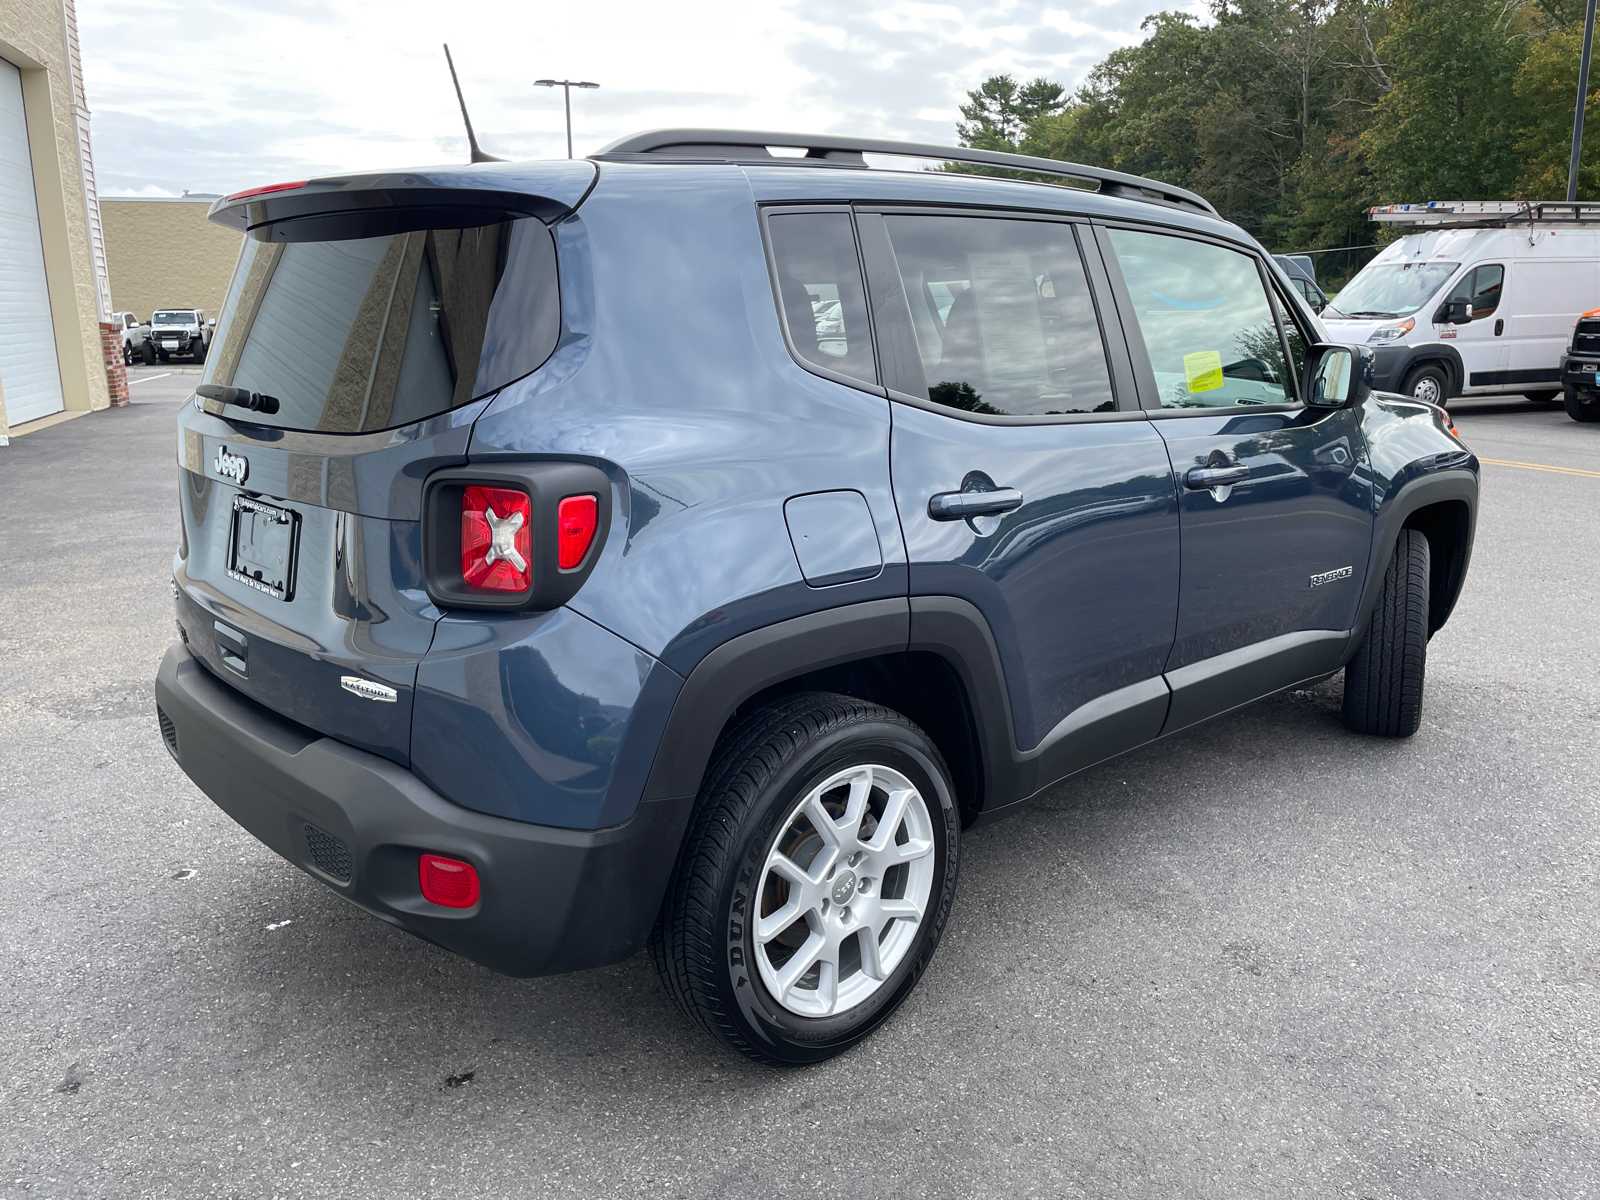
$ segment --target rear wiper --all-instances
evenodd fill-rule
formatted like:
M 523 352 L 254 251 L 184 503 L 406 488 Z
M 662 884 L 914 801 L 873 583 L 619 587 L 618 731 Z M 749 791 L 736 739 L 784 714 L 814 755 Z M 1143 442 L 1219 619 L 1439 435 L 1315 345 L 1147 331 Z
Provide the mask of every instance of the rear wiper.
M 202 384 L 195 389 L 202 398 L 267 414 L 273 414 L 279 411 L 279 400 L 272 396 L 229 386 Z

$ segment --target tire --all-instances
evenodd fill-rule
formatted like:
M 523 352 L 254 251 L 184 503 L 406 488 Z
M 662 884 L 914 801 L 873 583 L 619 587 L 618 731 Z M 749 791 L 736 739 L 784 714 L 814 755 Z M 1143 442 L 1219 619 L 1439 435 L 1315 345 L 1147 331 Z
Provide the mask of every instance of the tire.
M 125 365 L 132 365 L 134 357 L 132 344 L 129 340 L 124 342 L 123 359 Z
M 193 361 L 197 364 L 204 364 L 206 360 L 208 348 L 204 342 L 196 344 L 193 353 Z
M 1568 415 L 1575 421 L 1586 423 L 1600 421 L 1600 397 L 1589 403 L 1584 403 L 1577 394 L 1571 391 L 1565 391 L 1563 395 L 1563 404 Z
M 906 999 L 934 954 L 955 892 L 960 820 L 947 767 L 932 740 L 907 718 L 886 708 L 840 695 L 806 692 L 753 713 L 723 737 L 710 767 L 651 941 L 651 953 L 667 993 L 690 1021 L 754 1061 L 775 1067 L 823 1062 L 861 1041 Z M 886 805 L 899 802 L 905 815 L 886 833 Z M 861 961 L 870 945 L 883 955 L 877 971 Z M 870 943 L 862 940 L 869 928 L 881 931 Z
M 147 365 L 152 365 L 157 361 L 156 352 L 152 344 L 148 340 L 141 344 L 140 355 L 142 362 Z
M 1415 368 L 1406 375 L 1401 390 L 1405 395 L 1444 407 L 1449 397 L 1449 379 L 1445 370 L 1437 364 L 1425 364 Z
M 1557 389 L 1549 389 L 1527 392 L 1523 393 L 1525 399 L 1530 401 L 1543 403 L 1553 401 L 1563 394 Z
M 1428 633 L 1430 550 L 1427 538 L 1418 530 L 1402 529 L 1366 633 L 1346 669 L 1342 719 L 1354 731 L 1388 737 L 1410 737 L 1421 724 Z

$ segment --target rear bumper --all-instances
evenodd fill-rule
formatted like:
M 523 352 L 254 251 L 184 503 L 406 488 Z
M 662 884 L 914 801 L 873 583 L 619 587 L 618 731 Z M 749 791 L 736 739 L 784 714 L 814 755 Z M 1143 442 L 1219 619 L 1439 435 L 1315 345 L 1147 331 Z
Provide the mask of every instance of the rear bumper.
M 693 799 L 645 802 L 627 824 L 598 831 L 569 830 L 488 816 L 452 804 L 393 762 L 327 738 L 279 717 L 212 676 L 184 647 L 175 644 L 162 661 L 154 688 L 164 739 L 181 768 L 214 802 L 263 843 L 355 904 L 402 928 L 505 975 L 528 976 L 589 968 L 621 960 L 641 948 L 655 920 Z M 442 909 L 423 899 L 418 884 L 418 858 L 427 851 L 471 862 L 480 875 L 482 898 L 469 910 Z

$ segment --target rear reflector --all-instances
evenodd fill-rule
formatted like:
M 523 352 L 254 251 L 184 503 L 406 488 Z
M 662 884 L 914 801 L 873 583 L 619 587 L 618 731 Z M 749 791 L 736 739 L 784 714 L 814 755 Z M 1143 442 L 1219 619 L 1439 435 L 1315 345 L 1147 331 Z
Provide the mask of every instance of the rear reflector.
M 419 865 L 419 881 L 422 894 L 430 903 L 445 907 L 463 909 L 473 907 L 480 899 L 480 882 L 475 868 L 466 862 L 432 854 L 422 854 Z
M 558 509 L 558 565 L 561 570 L 570 570 L 580 564 L 593 541 L 597 526 L 598 500 L 594 495 L 568 496 L 560 502 Z
M 225 202 L 231 202 L 259 195 L 304 187 L 308 181 L 295 181 L 263 186 L 234 193 L 227 196 Z
M 461 571 L 464 581 L 470 586 L 487 590 L 514 593 L 526 592 L 532 585 L 531 499 L 520 490 L 482 486 L 467 486 L 462 493 L 461 531 Z

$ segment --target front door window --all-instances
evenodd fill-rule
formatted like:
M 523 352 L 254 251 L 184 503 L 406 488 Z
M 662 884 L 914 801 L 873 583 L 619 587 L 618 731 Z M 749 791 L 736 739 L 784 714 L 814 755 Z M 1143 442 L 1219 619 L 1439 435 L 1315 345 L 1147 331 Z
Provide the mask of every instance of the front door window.
M 1184 238 L 1120 229 L 1109 231 L 1132 301 L 1132 307 L 1154 370 L 1161 408 L 1199 409 L 1292 403 L 1297 399 L 1295 383 L 1286 362 L 1279 326 L 1254 257 L 1209 243 Z

